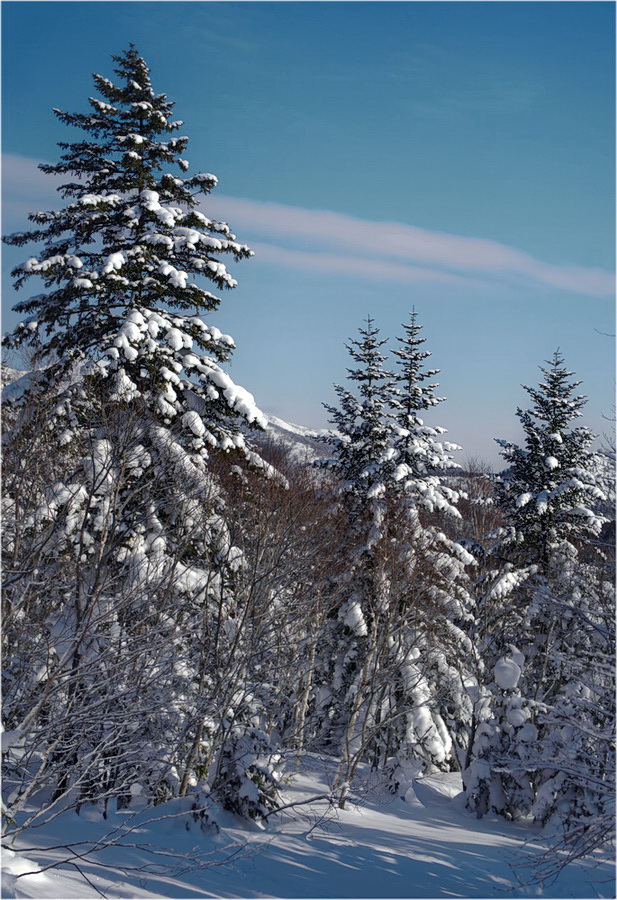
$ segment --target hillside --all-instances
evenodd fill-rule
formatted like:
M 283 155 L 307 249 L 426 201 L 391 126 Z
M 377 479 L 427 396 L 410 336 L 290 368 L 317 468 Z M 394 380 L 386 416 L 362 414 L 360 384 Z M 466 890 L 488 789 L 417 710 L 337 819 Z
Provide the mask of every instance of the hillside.
M 267 427 L 266 432 L 251 432 L 251 440 L 258 446 L 263 447 L 273 443 L 285 451 L 294 462 L 307 463 L 322 456 L 327 455 L 327 448 L 318 440 L 318 436 L 325 432 L 310 429 L 304 426 L 289 423 L 273 415 L 266 415 Z

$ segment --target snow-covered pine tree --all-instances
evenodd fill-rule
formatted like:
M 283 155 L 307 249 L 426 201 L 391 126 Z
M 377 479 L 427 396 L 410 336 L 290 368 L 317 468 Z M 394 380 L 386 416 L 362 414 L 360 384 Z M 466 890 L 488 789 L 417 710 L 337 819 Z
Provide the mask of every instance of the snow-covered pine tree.
M 383 513 L 383 499 L 386 489 L 384 474 L 386 466 L 393 454 L 388 445 L 390 434 L 387 417 L 392 375 L 383 368 L 386 357 L 380 351 L 388 340 L 379 340 L 379 330 L 375 327 L 373 319 L 369 316 L 366 321 L 368 327 L 359 329 L 361 340 L 352 340 L 345 346 L 357 367 L 348 370 L 349 381 L 357 383 L 357 394 L 338 384 L 333 386 L 339 398 L 340 407 L 324 404 L 337 431 L 319 437 L 335 451 L 333 458 L 318 461 L 318 465 L 330 469 L 338 476 L 339 486 L 351 519 L 358 528 L 364 528 L 366 515 L 370 515 L 372 524 L 369 541 L 378 539 L 380 524 Z
M 333 751 L 341 750 L 342 762 L 336 783 L 350 782 L 355 766 L 353 744 L 366 719 L 365 697 L 376 674 L 376 659 L 379 653 L 379 623 L 384 583 L 375 551 L 383 536 L 386 502 L 388 458 L 393 455 L 388 446 L 387 409 L 391 376 L 383 367 L 386 358 L 380 351 L 387 341 L 379 339 L 379 332 L 370 316 L 366 319 L 367 327 L 359 329 L 360 340 L 352 340 L 345 346 L 357 367 L 348 369 L 348 380 L 357 384 L 357 393 L 340 385 L 334 386 L 339 399 L 339 408 L 325 404 L 336 430 L 319 438 L 333 450 L 333 457 L 316 461 L 317 466 L 332 471 L 336 479 L 336 492 L 345 512 L 348 525 L 347 540 L 340 541 L 348 561 L 334 587 L 338 612 L 337 619 L 332 621 L 322 649 L 323 665 L 321 676 L 324 686 L 321 692 L 327 699 L 327 730 Z
M 459 466 L 449 454 L 460 449 L 458 445 L 438 440 L 447 430 L 439 426 L 428 426 L 421 417 L 425 412 L 441 403 L 445 398 L 436 396 L 435 391 L 439 385 L 428 381 L 441 371 L 437 369 L 424 370 L 424 362 L 432 353 L 422 348 L 427 339 L 420 336 L 421 327 L 417 322 L 417 314 L 413 308 L 408 324 L 403 325 L 405 336 L 396 338 L 401 346 L 391 351 L 398 359 L 399 372 L 396 386 L 392 390 L 390 402 L 394 412 L 394 427 L 391 445 L 397 450 L 394 478 L 414 505 L 431 511 L 442 510 L 456 516 L 461 517 L 455 505 L 458 499 L 457 492 L 443 483 L 440 475 Z
M 343 760 L 336 780 L 348 785 L 360 760 L 370 758 L 377 769 L 384 766 L 387 759 L 397 755 L 396 767 L 456 766 L 456 754 L 449 730 L 460 711 L 469 706 L 457 664 L 461 648 L 468 653 L 468 642 L 455 621 L 465 617 L 464 565 L 473 561 L 467 552 L 434 527 L 421 524 L 416 503 L 420 497 L 430 509 L 451 509 L 456 492 L 440 491 L 440 481 L 429 466 L 446 455 L 442 446 L 431 451 L 430 442 L 440 431 L 423 429 L 414 410 L 418 401 L 417 382 L 416 331 L 412 334 L 413 348 L 404 354 L 405 383 L 395 391 L 392 375 L 385 371 L 376 330 L 369 319 L 368 328 L 360 330 L 363 340 L 347 346 L 359 368 L 349 370 L 349 378 L 360 385 L 357 395 L 337 385 L 340 408 L 327 407 L 339 432 L 323 438 L 334 450 L 335 458 L 321 462 L 338 475 L 339 494 L 348 519 L 348 544 L 341 545 L 348 562 L 335 584 L 338 619 L 332 621 L 320 652 L 326 663 L 322 670 L 324 689 L 320 695 L 330 698 L 329 718 L 331 747 L 340 750 Z M 417 491 L 411 466 L 403 462 L 396 468 L 400 451 L 398 443 L 412 427 L 421 438 L 426 460 Z M 407 430 L 393 420 L 391 402 L 394 398 Z M 409 460 L 413 457 L 411 440 L 408 447 Z
M 505 522 L 505 527 L 498 529 L 479 590 L 485 630 L 484 640 L 493 643 L 491 666 L 501 653 L 501 646 L 519 642 L 521 628 L 528 628 L 527 609 L 535 610 L 531 600 L 536 584 L 557 578 L 570 577 L 570 571 L 577 568 L 579 552 L 602 528 L 603 519 L 594 511 L 603 495 L 597 483 L 595 457 L 590 446 L 594 437 L 587 427 L 573 427 L 572 423 L 581 417 L 586 398 L 573 393 L 580 382 L 573 382 L 560 353 L 556 351 L 548 369 L 540 368 L 546 378 L 535 388 L 525 388 L 534 402 L 532 408 L 516 410 L 526 439 L 523 447 L 498 439 L 507 468 L 495 478 L 496 502 Z
M 456 758 L 466 743 L 466 732 L 471 712 L 471 704 L 464 686 L 474 668 L 473 648 L 465 633 L 472 607 L 466 567 L 475 561 L 464 547 L 447 536 L 437 525 L 434 513 L 444 513 L 449 520 L 461 518 L 456 505 L 460 497 L 459 491 L 445 482 L 448 475 L 459 467 L 450 454 L 461 449 L 458 445 L 440 440 L 446 429 L 425 423 L 423 415 L 446 399 L 435 395 L 437 384 L 431 381 L 439 369 L 425 369 L 425 362 L 432 354 L 422 346 L 425 342 L 414 308 L 408 324 L 403 325 L 405 336 L 397 338 L 400 346 L 392 351 L 398 362 L 398 377 L 391 391 L 392 424 L 389 445 L 394 452 L 390 490 L 397 530 L 398 566 L 402 574 L 405 615 L 401 617 L 402 628 L 397 642 L 400 665 L 390 703 L 398 715 L 398 739 L 392 742 L 397 750 L 397 760 L 404 770 L 406 759 L 420 756 L 426 765 L 457 766 Z
M 479 644 L 490 673 L 516 644 L 521 673 L 516 685 L 519 708 L 525 708 L 528 720 L 518 728 L 510 719 L 504 694 L 512 688 L 489 684 L 477 721 L 476 738 L 465 779 L 469 806 L 480 814 L 489 810 L 512 816 L 533 812 L 544 822 L 558 811 L 564 823 L 574 811 L 579 819 L 588 793 L 579 769 L 578 789 L 547 766 L 549 748 L 559 742 L 557 719 L 569 705 L 562 698 L 589 694 L 588 685 L 596 682 L 593 671 L 582 672 L 580 662 L 594 657 L 593 645 L 605 652 L 605 580 L 599 566 L 581 559 L 581 549 L 589 559 L 589 539 L 599 535 L 603 520 L 593 509 L 603 495 L 596 483 L 594 455 L 590 447 L 594 435 L 585 427 L 572 427 L 587 398 L 573 393 L 580 382 L 572 382 L 560 352 L 555 353 L 538 388 L 525 388 L 535 403 L 530 409 L 517 411 L 526 439 L 524 447 L 499 440 L 508 468 L 497 480 L 497 499 L 506 522 L 487 561 L 487 571 L 478 589 L 479 620 L 482 624 Z M 614 710 L 604 709 L 598 714 L 614 723 Z M 559 795 L 557 785 L 567 784 L 567 795 Z
M 525 436 L 525 446 L 521 447 L 509 441 L 498 440 L 507 466 L 505 473 L 497 482 L 497 501 L 504 513 L 508 527 L 503 535 L 502 549 L 521 566 L 532 564 L 538 566 L 543 573 L 549 574 L 553 565 L 558 565 L 566 544 L 599 536 L 604 521 L 592 510 L 602 493 L 596 483 L 596 466 L 591 446 L 595 436 L 586 426 L 573 427 L 572 423 L 581 416 L 587 397 L 573 393 L 581 382 L 572 382 L 560 351 L 556 351 L 548 364 L 549 368 L 540 367 L 545 379 L 536 388 L 524 387 L 533 401 L 532 408 L 516 410 Z
M 75 178 L 59 189 L 71 201 L 62 211 L 32 214 L 40 230 L 8 237 L 9 244 L 44 243 L 42 253 L 14 271 L 18 288 L 33 275 L 42 277 L 47 292 L 17 305 L 28 317 L 4 342 L 11 348 L 35 348 L 38 374 L 10 387 L 11 426 L 5 436 L 5 496 L 8 530 L 5 557 L 10 612 L 5 637 L 12 644 L 7 677 L 15 689 L 5 694 L 7 720 L 22 742 L 12 775 L 11 809 L 16 815 L 32 792 L 45 789 L 53 804 L 100 803 L 131 789 L 151 802 L 184 791 L 219 748 L 208 744 L 208 722 L 223 715 L 217 705 L 227 700 L 215 687 L 216 647 L 235 642 L 228 620 L 233 616 L 235 575 L 243 556 L 232 544 L 222 511 L 221 485 L 208 465 L 209 454 L 236 450 L 265 467 L 246 444 L 240 424 L 265 422 L 249 393 L 234 384 L 220 366 L 234 347 L 231 339 L 198 315 L 216 309 L 219 299 L 192 279 L 202 277 L 222 288 L 235 285 L 218 256 L 249 257 L 252 251 L 237 242 L 226 224 L 212 221 L 197 209 L 198 194 L 207 194 L 217 181 L 211 174 L 180 178 L 165 171 L 174 161 L 184 173 L 186 137 L 169 137 L 181 124 L 168 121 L 172 105 L 152 88 L 147 67 L 133 47 L 116 59 L 120 85 L 95 75 L 103 100 L 91 99 L 91 115 L 57 113 L 62 120 L 87 132 L 94 140 L 64 145 L 61 163 L 43 169 Z M 23 458 L 23 447 L 41 448 L 49 464 L 31 471 Z M 28 761 L 45 751 L 46 740 L 51 754 L 33 777 Z M 21 623 L 36 620 L 40 636 L 33 643 Z M 23 679 L 23 667 L 39 674 Z
M 233 340 L 199 316 L 218 308 L 220 299 L 197 281 L 202 278 L 219 288 L 232 288 L 237 284 L 219 258 L 231 255 L 236 261 L 253 256 L 251 249 L 237 241 L 226 223 L 210 220 L 198 207 L 200 195 L 208 195 L 218 181 L 211 173 L 187 175 L 188 163 L 183 156 L 189 139 L 175 135 L 183 122 L 170 120 L 173 104 L 153 90 L 146 64 L 133 46 L 115 59 L 118 84 L 98 74 L 93 79 L 103 99 L 90 98 L 91 113 L 54 112 L 64 124 L 84 130 L 89 139 L 59 145 L 64 151 L 58 164 L 40 166 L 44 172 L 73 177 L 57 190 L 70 201 L 62 210 L 32 213 L 29 218 L 41 228 L 5 237 L 6 243 L 18 246 L 34 241 L 45 244 L 42 252 L 13 271 L 17 289 L 34 275 L 42 278 L 46 291 L 16 305 L 16 310 L 28 317 L 3 341 L 8 348 L 34 347 L 40 365 L 49 364 L 48 377 L 52 380 L 86 362 L 91 375 L 107 382 L 107 398 L 130 402 L 140 398 L 162 423 L 183 432 L 190 449 L 206 455 L 209 449 L 244 448 L 244 440 L 236 424 L 239 418 L 263 425 L 264 419 L 247 390 L 235 385 L 221 367 L 234 348 Z

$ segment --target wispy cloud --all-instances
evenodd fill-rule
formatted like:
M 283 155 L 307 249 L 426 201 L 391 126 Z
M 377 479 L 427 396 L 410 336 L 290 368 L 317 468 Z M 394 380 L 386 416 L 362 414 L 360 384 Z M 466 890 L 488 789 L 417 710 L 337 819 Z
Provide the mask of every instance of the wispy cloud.
M 315 271 L 337 273 L 380 282 L 431 282 L 452 285 L 484 285 L 497 282 L 528 287 L 541 286 L 598 297 L 611 296 L 615 291 L 614 274 L 606 270 L 573 265 L 556 265 L 544 262 L 515 248 L 488 239 L 462 236 L 422 228 L 404 223 L 367 220 L 325 210 L 312 210 L 280 204 L 215 194 L 203 201 L 207 215 L 229 221 L 239 238 L 253 246 L 259 260 L 307 272 Z M 56 192 L 57 180 L 40 172 L 35 160 L 6 154 L 3 159 L 4 225 L 9 231 L 24 227 L 27 214 L 36 209 L 57 207 L 61 201 Z
M 396 281 L 405 283 L 434 282 L 456 285 L 479 286 L 483 283 L 476 279 L 424 267 L 403 264 L 377 258 L 363 258 L 351 255 L 344 255 L 321 251 L 294 250 L 271 244 L 251 241 L 250 245 L 259 260 L 305 271 L 347 275 L 352 277 L 382 281 Z
M 59 208 L 63 203 L 56 190 L 59 183 L 54 176 L 47 175 L 38 169 L 39 160 L 4 153 L 2 160 L 2 214 L 4 230 L 26 227 L 28 214 L 41 209 Z
M 359 274 L 394 280 L 440 280 L 445 282 L 499 280 L 511 282 L 546 285 L 558 289 L 597 296 L 612 295 L 615 287 L 613 273 L 600 269 L 545 263 L 517 249 L 488 239 L 459 236 L 402 223 L 370 221 L 328 211 L 318 211 L 226 196 L 213 196 L 206 201 L 209 213 L 230 220 L 234 228 L 242 229 L 242 239 L 270 237 L 259 245 L 263 254 L 266 244 L 273 259 L 273 247 L 277 247 L 277 258 L 282 264 L 304 269 L 327 264 L 332 271 L 337 265 L 342 272 L 353 265 Z

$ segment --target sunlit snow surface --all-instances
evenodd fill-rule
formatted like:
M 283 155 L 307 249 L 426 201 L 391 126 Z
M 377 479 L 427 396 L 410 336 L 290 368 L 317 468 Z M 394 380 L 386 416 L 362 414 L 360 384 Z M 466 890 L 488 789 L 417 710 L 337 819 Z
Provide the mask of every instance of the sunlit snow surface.
M 568 867 L 555 883 L 545 889 L 525 883 L 532 877 L 531 860 L 538 858 L 539 848 L 523 844 L 539 836 L 535 829 L 489 817 L 478 820 L 463 809 L 458 775 L 439 775 L 417 781 L 403 799 L 391 797 L 364 773 L 343 812 L 320 800 L 271 818 L 265 829 L 244 827 L 230 816 L 211 811 L 221 827 L 220 833 L 193 820 L 190 797 L 148 810 L 148 817 L 160 819 L 147 825 L 140 816 L 125 843 L 148 845 L 170 855 L 156 858 L 143 848 L 117 846 L 98 855 L 108 868 L 98 870 L 88 858 L 76 861 L 82 874 L 70 866 L 38 872 L 53 859 L 68 858 L 61 850 L 3 853 L 3 898 L 167 898 L 486 898 L 533 897 L 592 898 L 614 896 L 614 872 L 609 860 L 598 860 L 594 869 L 578 864 Z M 15 847 L 42 848 L 75 841 L 94 840 L 127 819 L 127 813 L 111 813 L 106 822 L 69 813 L 48 826 L 18 840 Z M 296 779 L 286 791 L 285 802 L 296 802 L 327 792 L 337 762 L 305 756 Z M 189 855 L 202 854 L 207 867 L 183 872 Z M 155 872 L 128 872 L 127 868 L 147 864 L 158 866 Z M 228 865 L 223 864 L 231 852 L 237 855 Z M 157 869 L 161 863 L 171 866 L 169 872 Z M 174 818 L 159 818 L 170 812 Z
M 273 415 L 266 415 L 267 429 L 265 433 L 256 432 L 251 434 L 251 440 L 258 445 L 266 445 L 273 442 L 288 454 L 291 460 L 301 464 L 307 464 L 325 455 L 324 445 L 318 441 L 318 435 L 323 434 L 326 430 L 317 430 L 295 424 L 289 423 Z

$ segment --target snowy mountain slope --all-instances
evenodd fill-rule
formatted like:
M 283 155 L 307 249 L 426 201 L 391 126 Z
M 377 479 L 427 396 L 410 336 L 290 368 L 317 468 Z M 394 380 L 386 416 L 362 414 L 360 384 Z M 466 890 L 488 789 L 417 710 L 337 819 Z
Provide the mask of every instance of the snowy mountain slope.
M 568 867 L 551 886 L 533 885 L 533 863 L 539 861 L 540 848 L 525 843 L 538 837 L 536 829 L 490 817 L 478 821 L 462 808 L 458 775 L 446 774 L 423 779 L 402 799 L 389 796 L 367 782 L 344 811 L 331 807 L 322 799 L 271 818 L 264 830 L 242 826 L 228 814 L 215 814 L 222 828 L 202 827 L 190 812 L 192 797 L 148 810 L 151 825 L 138 820 L 138 828 L 125 839 L 126 846 L 107 849 L 98 857 L 108 868 L 95 868 L 91 859 L 78 860 L 78 864 L 42 871 L 49 861 L 72 857 L 58 846 L 73 841 L 95 841 L 119 822 L 126 821 L 126 813 L 111 813 L 107 821 L 91 821 L 70 813 L 15 843 L 17 852 L 4 851 L 3 898 L 88 898 L 103 895 L 109 898 L 446 898 L 538 897 L 581 898 L 614 896 L 614 872 L 610 859 L 598 859 L 594 869 L 577 864 Z M 286 793 L 286 803 L 298 803 L 327 792 L 335 761 L 307 757 Z M 202 854 L 206 867 L 190 870 L 189 856 Z M 85 850 L 83 843 L 73 848 L 75 853 Z M 155 848 L 168 856 L 152 856 Z M 164 819 L 165 813 L 176 813 L 174 818 Z
M 257 445 L 262 447 L 273 443 L 285 451 L 293 461 L 307 464 L 318 458 L 329 455 L 327 449 L 318 439 L 318 435 L 324 434 L 325 430 L 318 431 L 299 425 L 289 423 L 275 416 L 266 415 L 268 429 L 264 432 L 251 432 L 251 441 Z

